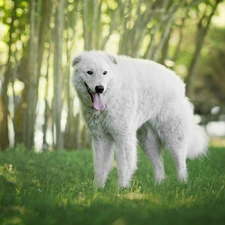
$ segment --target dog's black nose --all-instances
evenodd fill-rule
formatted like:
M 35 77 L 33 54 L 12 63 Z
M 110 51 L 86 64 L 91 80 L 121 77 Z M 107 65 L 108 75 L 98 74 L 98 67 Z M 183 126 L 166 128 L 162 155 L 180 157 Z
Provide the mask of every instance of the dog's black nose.
M 101 85 L 99 85 L 95 87 L 96 94 L 97 93 L 102 93 L 104 91 L 104 87 Z

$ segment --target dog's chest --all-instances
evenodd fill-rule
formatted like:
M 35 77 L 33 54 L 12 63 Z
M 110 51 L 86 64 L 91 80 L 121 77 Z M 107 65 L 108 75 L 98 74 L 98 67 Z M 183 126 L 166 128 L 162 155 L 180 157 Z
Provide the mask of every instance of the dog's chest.
M 102 133 L 108 133 L 113 135 L 113 134 L 117 133 L 120 128 L 121 123 L 110 113 L 106 110 L 102 111 L 90 110 L 88 113 L 84 114 L 84 115 L 87 125 L 89 128 L 91 132 L 95 132 L 98 131 Z

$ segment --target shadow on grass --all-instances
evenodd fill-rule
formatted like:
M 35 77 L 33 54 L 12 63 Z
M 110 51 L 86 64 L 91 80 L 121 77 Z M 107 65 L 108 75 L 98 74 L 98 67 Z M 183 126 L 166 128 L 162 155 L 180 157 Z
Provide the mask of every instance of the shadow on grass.
M 156 207 L 147 203 L 146 204 L 141 200 L 129 200 L 119 202 L 116 204 L 104 203 L 101 201 L 95 200 L 88 206 L 76 204 L 59 205 L 55 202 L 44 201 L 38 202 L 34 205 L 14 206 L 4 210 L 1 215 L 2 224 L 10 224 L 41 225 L 49 224 L 62 225 L 86 224 L 99 225 L 103 224 L 124 225 L 155 224 L 155 225 L 170 224 L 182 225 L 189 224 L 195 225 L 222 224 L 225 218 L 224 211 L 222 211 L 223 203 L 215 205 L 201 206 L 203 205 L 197 205 L 191 208 L 183 207 L 170 209 L 161 207 Z M 4 212 L 4 219 L 2 216 Z

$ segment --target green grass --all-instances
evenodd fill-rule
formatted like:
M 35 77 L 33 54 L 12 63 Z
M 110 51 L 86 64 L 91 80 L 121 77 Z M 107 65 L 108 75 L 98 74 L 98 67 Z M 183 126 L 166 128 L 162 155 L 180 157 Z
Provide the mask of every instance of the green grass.
M 79 224 L 102 225 L 138 225 L 159 224 L 157 225 L 169 224 L 176 225 L 225 224 L 225 149 L 221 148 L 211 148 L 209 157 L 192 161 L 188 161 L 189 176 L 189 180 L 187 184 L 176 182 L 175 166 L 169 153 L 165 151 L 164 155 L 166 171 L 168 177 L 166 181 L 159 185 L 154 184 L 151 165 L 143 153 L 139 151 L 138 169 L 133 178 L 131 189 L 125 190 L 118 190 L 117 183 L 116 169 L 113 170 L 106 185 L 105 189 L 99 190 L 93 187 L 93 172 L 92 151 L 81 151 L 65 152 L 67 151 L 36 153 L 31 151 L 27 152 L 20 148 L 16 148 L 0 153 L 0 225 L 7 225 L 19 224 L 28 225 L 42 225 L 47 224 L 58 225 L 75 225 Z

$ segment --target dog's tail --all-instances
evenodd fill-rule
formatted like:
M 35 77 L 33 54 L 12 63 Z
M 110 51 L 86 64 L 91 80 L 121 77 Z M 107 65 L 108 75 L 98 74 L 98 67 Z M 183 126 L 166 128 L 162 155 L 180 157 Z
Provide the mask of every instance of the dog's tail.
M 193 129 L 190 140 L 187 154 L 187 158 L 188 158 L 192 159 L 197 157 L 204 156 L 207 154 L 208 150 L 207 151 L 208 142 L 208 138 L 206 133 L 204 129 L 198 125 L 196 124 L 194 124 Z

